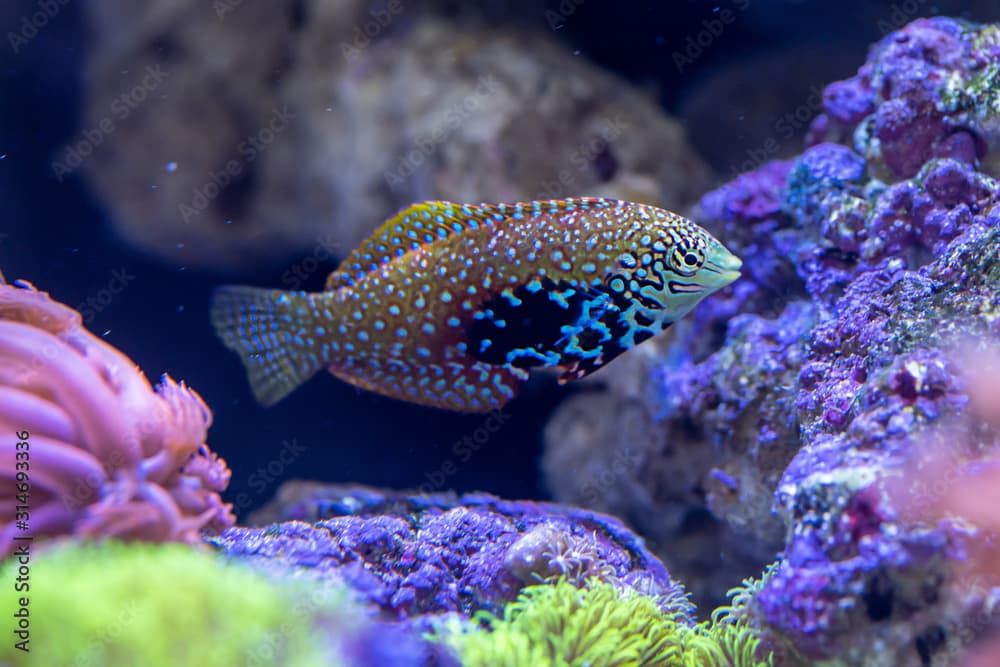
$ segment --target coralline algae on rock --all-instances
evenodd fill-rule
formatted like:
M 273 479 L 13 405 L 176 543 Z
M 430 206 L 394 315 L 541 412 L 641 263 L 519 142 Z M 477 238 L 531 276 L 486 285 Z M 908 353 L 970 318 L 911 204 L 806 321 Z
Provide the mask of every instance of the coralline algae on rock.
M 824 112 L 812 126 L 810 141 L 845 141 L 866 157 L 873 174 L 895 179 L 913 177 L 929 159 L 936 157 L 950 157 L 966 162 L 984 159 L 990 146 L 996 147 L 997 133 L 1000 128 L 1000 91 L 998 69 L 1000 58 L 1000 29 L 993 25 L 981 26 L 944 18 L 917 20 L 878 42 L 855 77 L 829 85 L 824 93 Z
M 282 492 L 288 503 L 278 514 L 284 519 L 306 516 L 311 522 L 286 519 L 262 528 L 236 527 L 210 540 L 220 551 L 269 569 L 299 572 L 301 576 L 346 581 L 366 601 L 392 618 L 401 619 L 456 611 L 468 615 L 480 610 L 499 612 L 503 605 L 515 599 L 522 586 L 561 576 L 582 581 L 593 576 L 659 599 L 682 614 L 691 612 L 681 587 L 672 582 L 662 563 L 645 549 L 643 542 L 612 517 L 551 504 L 502 500 L 486 494 L 413 496 L 357 487 L 309 486 L 296 493 Z
M 619 510 L 654 539 L 673 572 L 698 594 L 705 582 L 672 559 L 687 530 L 678 513 L 697 514 L 706 505 L 721 523 L 720 534 L 693 549 L 705 561 L 720 556 L 747 575 L 765 549 L 780 551 L 781 560 L 755 596 L 749 612 L 784 654 L 785 664 L 944 665 L 969 638 L 996 591 L 960 589 L 950 582 L 952 569 L 977 531 L 966 523 L 914 521 L 900 514 L 901 503 L 885 482 L 900 477 L 930 439 L 973 443 L 954 447 L 958 458 L 972 459 L 1000 448 L 996 430 L 965 426 L 967 393 L 953 353 L 966 339 L 1000 342 L 1000 186 L 990 174 L 990 148 L 997 145 L 994 89 L 984 85 L 1000 57 L 997 28 L 935 18 L 915 22 L 878 43 L 855 78 L 829 86 L 807 150 L 795 160 L 767 164 L 704 196 L 695 216 L 745 259 L 744 278 L 695 310 L 689 320 L 637 362 L 649 381 L 639 390 L 615 377 L 617 372 L 637 373 L 636 365 L 607 371 L 611 392 L 584 397 L 609 406 L 627 396 L 655 426 L 631 468 L 618 477 L 609 494 L 632 501 Z M 548 430 L 546 460 L 559 460 L 558 450 L 614 450 L 586 432 Z M 553 490 L 566 488 L 559 468 L 546 466 Z M 744 548 L 749 535 L 760 550 Z

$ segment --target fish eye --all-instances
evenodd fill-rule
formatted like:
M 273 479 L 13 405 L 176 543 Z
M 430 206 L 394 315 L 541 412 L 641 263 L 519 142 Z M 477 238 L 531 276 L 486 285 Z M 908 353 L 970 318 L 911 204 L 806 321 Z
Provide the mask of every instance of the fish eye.
M 701 267 L 704 262 L 704 254 L 695 248 L 676 247 L 671 254 L 671 268 L 680 275 L 691 276 Z

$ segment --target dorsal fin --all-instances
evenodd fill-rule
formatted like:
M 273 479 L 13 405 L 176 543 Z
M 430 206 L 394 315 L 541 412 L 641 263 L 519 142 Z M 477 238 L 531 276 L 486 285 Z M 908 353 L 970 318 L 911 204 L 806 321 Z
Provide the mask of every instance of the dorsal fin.
M 429 201 L 412 205 L 400 211 L 385 222 L 356 248 L 329 277 L 326 288 L 333 289 L 352 284 L 380 266 L 421 247 L 461 232 L 502 221 L 506 216 L 501 205 L 465 205 L 444 201 Z
M 325 288 L 331 290 L 351 285 L 384 264 L 426 245 L 440 241 L 454 235 L 486 225 L 494 225 L 510 218 L 514 219 L 546 213 L 556 213 L 583 208 L 602 208 L 619 204 L 616 200 L 586 197 L 580 198 L 535 201 L 510 204 L 462 204 L 445 201 L 428 201 L 409 206 L 385 222 L 353 251 L 329 277 Z

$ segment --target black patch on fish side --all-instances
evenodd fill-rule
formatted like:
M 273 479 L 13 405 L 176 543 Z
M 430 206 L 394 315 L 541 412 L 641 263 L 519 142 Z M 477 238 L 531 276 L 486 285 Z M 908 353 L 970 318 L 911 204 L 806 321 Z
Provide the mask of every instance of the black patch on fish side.
M 601 334 L 594 329 L 585 329 L 579 336 L 579 344 L 582 349 L 586 351 L 597 349 L 601 343 Z
M 629 306 L 628 301 L 623 295 L 614 293 L 603 286 L 591 287 L 573 287 L 568 283 L 543 279 L 539 290 L 532 292 L 524 284 L 512 288 L 513 300 L 501 293 L 493 296 L 480 306 L 481 317 L 472 320 L 467 330 L 468 349 L 474 358 L 487 363 L 525 369 L 553 365 L 566 369 L 577 377 L 582 377 L 624 351 L 619 342 L 629 329 L 620 312 Z M 566 295 L 572 289 L 572 294 L 565 296 L 565 307 L 551 296 L 555 291 Z M 552 352 L 559 357 L 554 364 L 541 357 L 550 357 Z M 565 333 L 563 327 L 573 327 L 575 335 Z M 606 328 L 610 337 L 602 342 L 606 334 L 600 325 Z M 603 307 L 593 305 L 605 298 Z M 586 323 L 589 304 L 589 318 L 596 322 Z
M 561 381 L 582 378 L 597 370 L 624 352 L 625 348 L 621 346 L 619 338 L 615 338 L 605 343 L 602 348 L 600 356 L 587 356 L 569 353 L 563 355 L 563 362 L 560 367 L 566 369 L 560 377 Z
M 635 332 L 634 338 L 636 345 L 640 344 L 653 336 L 653 333 L 647 329 L 641 329 Z
M 653 324 L 654 320 L 648 317 L 641 312 L 637 312 L 634 316 L 636 323 L 644 327 L 648 327 Z

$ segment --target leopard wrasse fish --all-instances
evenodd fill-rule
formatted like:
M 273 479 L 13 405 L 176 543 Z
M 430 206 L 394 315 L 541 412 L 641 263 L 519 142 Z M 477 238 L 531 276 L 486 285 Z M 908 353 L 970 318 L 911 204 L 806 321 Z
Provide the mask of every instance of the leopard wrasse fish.
M 254 395 L 261 404 L 273 405 L 322 368 L 356 386 L 405 401 L 463 412 L 486 412 L 507 404 L 534 368 L 557 368 L 561 383 L 588 375 L 669 326 L 709 294 L 737 280 L 742 262 L 702 227 L 676 214 L 651 206 L 601 198 L 578 198 L 509 204 L 464 204 L 436 201 L 412 205 L 384 223 L 329 276 L 325 291 L 313 293 L 226 286 L 215 290 L 210 315 L 219 337 L 242 358 Z

